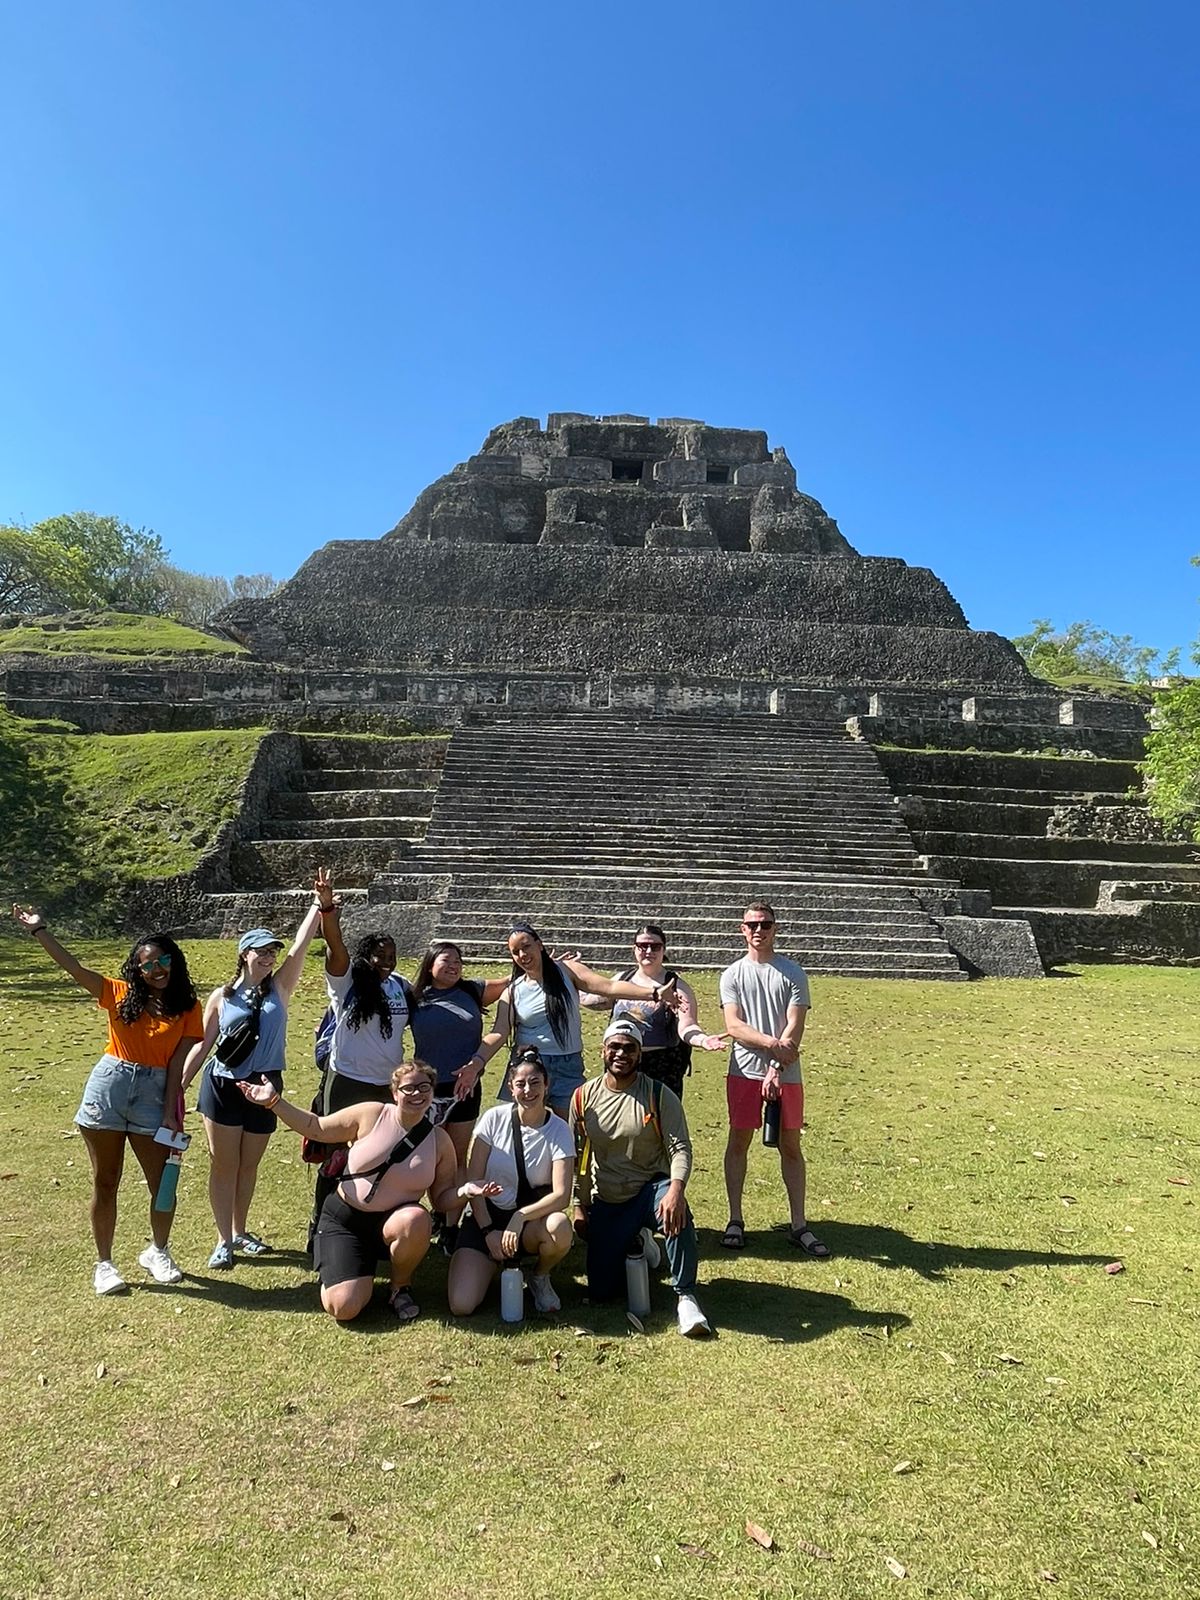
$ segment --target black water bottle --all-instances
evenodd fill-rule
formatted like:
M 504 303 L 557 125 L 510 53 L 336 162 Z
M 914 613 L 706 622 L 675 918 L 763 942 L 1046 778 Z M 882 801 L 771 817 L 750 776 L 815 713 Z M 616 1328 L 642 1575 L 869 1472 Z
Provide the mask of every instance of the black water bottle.
M 782 1102 L 781 1097 L 771 1100 L 766 1100 L 764 1104 L 762 1130 L 762 1142 L 764 1146 L 771 1148 L 779 1147 Z

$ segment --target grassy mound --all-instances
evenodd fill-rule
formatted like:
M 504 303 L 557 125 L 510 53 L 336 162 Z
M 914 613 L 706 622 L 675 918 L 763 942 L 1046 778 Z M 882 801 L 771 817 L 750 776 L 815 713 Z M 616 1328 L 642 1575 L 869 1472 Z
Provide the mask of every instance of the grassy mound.
M 242 646 L 214 637 L 168 618 L 113 612 L 95 612 L 26 619 L 16 626 L 0 631 L 0 652 L 23 652 L 54 655 L 81 654 L 114 655 L 133 658 L 185 655 L 224 656 L 246 654 Z
M 0 834 L 6 846 L 0 867 L 0 900 L 31 900 L 48 908 L 71 911 L 85 925 L 96 925 L 122 883 L 172 875 L 192 869 L 223 823 L 236 814 L 240 790 L 261 739 L 262 730 L 86 736 L 33 732 L 28 724 L 0 710 Z
M 281 1129 L 267 1149 L 251 1220 L 278 1249 L 221 1274 L 204 1267 L 213 1241 L 202 1136 L 185 1157 L 173 1249 L 189 1276 L 174 1290 L 147 1285 L 135 1262 L 146 1232 L 146 1201 L 131 1158 L 121 1192 L 116 1259 L 135 1287 L 115 1301 L 92 1296 L 86 1153 L 71 1124 L 84 1076 L 104 1039 L 95 1009 L 26 942 L 0 941 L 0 1016 L 10 1046 L 0 1084 L 11 1147 L 0 1171 L 8 1246 L 0 1329 L 0 1492 L 11 1510 L 3 1593 L 98 1599 L 130 1595 L 372 1597 L 394 1589 L 430 1600 L 587 1600 L 614 1594 L 633 1600 L 862 1600 L 880 1596 L 1192 1600 L 1200 1589 L 1196 1501 L 1200 1335 L 1195 1292 L 1198 1101 L 1194 1039 L 1200 1035 L 1200 997 L 1193 973 L 1105 967 L 1056 981 L 964 985 L 816 980 L 806 1050 L 810 1216 L 835 1253 L 825 1264 L 801 1256 L 772 1225 L 785 1215 L 776 1157 L 751 1149 L 744 1253 L 723 1251 L 724 1058 L 699 1054 L 685 1099 L 696 1152 L 689 1198 L 701 1232 L 701 1299 L 721 1337 L 693 1345 L 674 1332 L 670 1291 L 657 1274 L 646 1336 L 632 1331 L 621 1308 L 585 1305 L 578 1245 L 558 1275 L 562 1321 L 503 1327 L 493 1294 L 473 1319 L 446 1315 L 444 1258 L 431 1255 L 413 1281 L 423 1318 L 398 1329 L 379 1294 L 359 1326 L 340 1328 L 322 1315 L 302 1251 L 312 1184 L 294 1135 Z M 312 1094 L 311 1025 L 326 1001 L 314 959 L 292 1003 L 288 1087 L 295 1102 Z M 229 941 L 187 946 L 202 991 L 231 972 Z M 106 972 L 125 954 L 111 942 L 78 952 Z M 704 1020 L 718 1018 L 712 974 L 697 981 Z M 747 1518 L 774 1535 L 769 1553 L 745 1537 Z M 599 1022 L 585 1017 L 587 1062 L 595 1071 Z

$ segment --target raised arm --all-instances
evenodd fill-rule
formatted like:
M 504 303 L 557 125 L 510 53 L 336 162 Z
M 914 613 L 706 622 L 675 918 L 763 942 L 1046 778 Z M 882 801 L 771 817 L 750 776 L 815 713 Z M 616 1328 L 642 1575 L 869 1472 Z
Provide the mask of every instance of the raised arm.
M 622 980 L 605 978 L 577 959 L 564 963 L 577 989 L 582 993 L 603 997 L 608 1000 L 629 999 L 645 1001 L 649 998 L 676 1010 L 681 1000 L 674 979 L 670 979 L 665 983 L 648 991 L 645 986 Z
M 194 1078 L 203 1066 L 219 1034 L 219 1011 L 223 988 L 216 988 L 210 995 L 206 1003 L 204 1013 L 204 1032 L 201 1040 L 189 1044 L 183 1064 L 180 1088 L 185 1095 Z
M 483 985 L 483 991 L 481 1003 L 484 1008 L 489 1008 L 497 1002 L 508 988 L 510 980 L 506 978 L 484 980 Z
M 321 920 L 321 932 L 326 944 L 325 970 L 332 977 L 343 977 L 350 968 L 350 960 L 340 927 L 340 907 L 331 890 L 327 897 L 330 903 L 329 910 L 322 909 Z M 322 894 L 318 891 L 319 900 Z
M 103 975 L 85 967 L 50 934 L 44 916 L 32 909 L 13 904 L 12 915 L 19 928 L 33 938 L 59 967 L 93 998 L 98 1000 L 102 993 L 104 981 Z
M 238 1086 L 248 1100 L 274 1112 L 286 1126 L 305 1137 L 325 1143 L 342 1143 L 353 1142 L 368 1133 L 380 1116 L 380 1105 L 373 1101 L 364 1102 L 321 1117 L 293 1105 L 275 1091 L 270 1083 L 253 1084 L 247 1081 L 239 1081 Z
M 318 868 L 313 881 L 314 902 L 300 924 L 288 953 L 275 972 L 274 984 L 285 1002 L 290 1000 L 302 973 L 304 957 L 309 945 L 326 918 L 333 922 L 332 913 L 335 907 L 332 880 L 327 868 Z
M 680 1039 L 686 1043 L 710 1051 L 723 1050 L 729 1034 L 708 1034 L 699 1021 L 695 996 L 687 981 L 680 979 L 677 986 L 680 996 L 680 1003 L 677 1013 L 677 1026 Z

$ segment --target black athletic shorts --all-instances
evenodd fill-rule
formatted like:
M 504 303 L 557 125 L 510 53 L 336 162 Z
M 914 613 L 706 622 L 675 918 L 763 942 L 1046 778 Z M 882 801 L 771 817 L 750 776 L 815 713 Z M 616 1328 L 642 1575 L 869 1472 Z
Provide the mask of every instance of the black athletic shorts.
M 322 1287 L 328 1288 L 357 1278 L 374 1277 L 379 1260 L 387 1258 L 390 1253 L 383 1237 L 384 1226 L 394 1211 L 364 1211 L 351 1206 L 336 1191 L 325 1198 L 314 1239 L 314 1264 Z M 405 1203 L 419 1207 L 419 1202 L 413 1201 Z

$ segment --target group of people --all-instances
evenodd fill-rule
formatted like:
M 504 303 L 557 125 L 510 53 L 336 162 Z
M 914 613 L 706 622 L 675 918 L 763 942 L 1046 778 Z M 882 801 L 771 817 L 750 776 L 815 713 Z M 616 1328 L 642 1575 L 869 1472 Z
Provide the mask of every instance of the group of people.
M 330 874 L 319 870 L 312 904 L 289 947 L 268 928 L 241 935 L 233 975 L 200 1005 L 180 946 L 162 932 L 139 938 L 115 979 L 87 969 L 57 940 L 36 910 L 13 906 L 14 920 L 108 1015 L 108 1048 L 87 1079 L 76 1120 L 91 1158 L 95 1293 L 109 1294 L 127 1287 L 113 1259 L 118 1190 L 128 1143 L 151 1190 L 151 1240 L 137 1260 L 158 1284 L 183 1277 L 168 1249 L 174 1200 L 162 1192 L 163 1167 L 183 1127 L 187 1090 L 200 1077 L 197 1103 L 209 1149 L 209 1196 L 217 1237 L 208 1267 L 223 1271 L 272 1247 L 248 1226 L 259 1166 L 278 1122 L 302 1136 L 319 1165 L 310 1240 L 323 1308 L 340 1322 L 356 1318 L 371 1301 L 379 1261 L 389 1263 L 389 1305 L 401 1323 L 419 1316 L 412 1278 L 436 1236 L 450 1256 L 448 1299 L 454 1316 L 475 1312 L 503 1266 L 523 1267 L 534 1307 L 542 1315 L 561 1309 L 551 1276 L 578 1236 L 585 1243 L 587 1295 L 609 1301 L 623 1292 L 626 1257 L 641 1252 L 656 1266 L 663 1238 L 682 1333 L 696 1338 L 712 1332 L 696 1298 L 698 1243 L 686 1192 L 694 1157 L 682 1101 L 693 1048 L 728 1053 L 725 1179 L 729 1208 L 722 1246 L 745 1248 L 743 1198 L 749 1149 L 766 1111 L 776 1131 L 792 1243 L 816 1259 L 830 1253 L 806 1222 L 800 1047 L 811 997 L 803 968 L 775 952 L 776 919 L 767 903 L 748 905 L 740 925 L 746 953 L 720 975 L 721 1033 L 704 1030 L 691 986 L 669 966 L 663 928 L 647 922 L 633 936 L 634 965 L 609 979 L 571 953 L 555 956 L 528 921 L 514 921 L 507 943 L 512 973 L 499 981 L 467 978 L 461 950 L 449 940 L 431 944 L 411 983 L 396 973 L 397 946 L 387 933 L 369 933 L 348 950 Z M 329 1007 L 318 1030 L 319 1089 L 310 1109 L 284 1097 L 287 1014 L 309 943 L 321 931 Z M 610 1009 L 599 1076 L 585 1080 L 580 1007 Z M 482 1112 L 482 1078 L 491 1059 L 504 1050 L 507 1064 L 496 1105 Z

